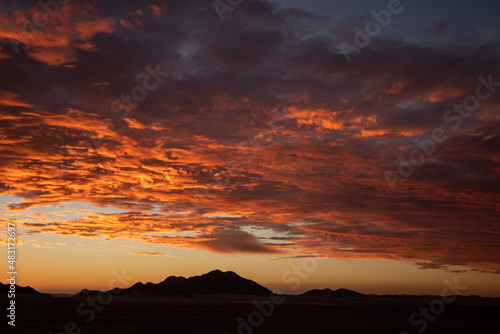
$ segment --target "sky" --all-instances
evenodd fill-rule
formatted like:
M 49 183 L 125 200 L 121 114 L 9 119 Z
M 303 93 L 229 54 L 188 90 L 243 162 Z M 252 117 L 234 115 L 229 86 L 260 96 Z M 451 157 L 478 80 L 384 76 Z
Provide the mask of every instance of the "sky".
M 457 279 L 468 287 L 464 294 L 500 297 L 500 218 L 498 201 L 500 190 L 500 3 L 496 1 L 444 1 L 244 0 L 236 6 L 204 0 L 88 1 L 35 2 L 18 0 L 0 4 L 0 241 L 6 255 L 8 222 L 16 223 L 19 239 L 17 249 L 18 284 L 49 292 L 76 292 L 83 288 L 106 289 L 116 272 L 126 272 L 130 280 L 119 284 L 127 287 L 138 281 L 158 283 L 170 275 L 191 277 L 216 269 L 233 271 L 272 289 L 294 294 L 314 288 L 348 288 L 365 293 L 441 293 L 446 281 Z M 0 267 L 7 273 L 7 260 Z

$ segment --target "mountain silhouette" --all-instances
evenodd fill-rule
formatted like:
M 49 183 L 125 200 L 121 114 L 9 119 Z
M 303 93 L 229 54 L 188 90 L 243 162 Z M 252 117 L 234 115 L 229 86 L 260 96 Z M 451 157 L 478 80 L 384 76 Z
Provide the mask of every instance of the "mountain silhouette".
M 15 286 L 15 294 L 20 294 L 37 295 L 41 295 L 48 296 L 48 294 L 41 293 L 29 286 L 23 287 L 16 285 Z M 3 296 L 3 294 L 7 294 L 10 290 L 10 284 L 6 284 L 0 283 L 0 292 Z
M 98 295 L 100 291 L 98 290 L 93 290 L 83 289 L 75 295 L 73 296 L 77 297 L 90 296 L 94 296 Z
M 309 297 L 321 297 L 336 298 L 361 297 L 365 297 L 366 295 L 359 293 L 358 292 L 346 289 L 338 289 L 334 291 L 330 289 L 324 289 L 322 290 L 316 289 L 312 290 L 310 290 L 300 295 L 300 296 Z
M 125 295 L 129 294 L 136 295 L 153 295 L 176 296 L 187 296 L 221 294 L 261 295 L 269 295 L 273 292 L 251 280 L 243 278 L 231 271 L 225 272 L 219 270 L 215 270 L 203 275 L 187 278 L 174 276 L 170 276 L 163 281 L 157 284 L 151 283 L 144 284 L 139 282 L 128 288 L 121 290 L 120 294 Z

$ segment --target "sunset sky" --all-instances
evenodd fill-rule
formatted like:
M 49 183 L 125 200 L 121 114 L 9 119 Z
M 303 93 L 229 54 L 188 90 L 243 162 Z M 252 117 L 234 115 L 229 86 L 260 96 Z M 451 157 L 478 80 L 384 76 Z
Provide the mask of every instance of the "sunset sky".
M 20 0 L 0 3 L 0 209 L 2 254 L 6 254 L 7 222 L 18 225 L 18 284 L 46 292 L 74 292 L 84 288 L 106 290 L 114 272 L 124 271 L 136 281 L 157 283 L 172 275 L 189 277 L 216 269 L 233 271 L 270 288 L 296 294 L 314 288 L 347 288 L 366 293 L 440 293 L 448 280 L 457 279 L 468 288 L 462 293 L 500 297 L 500 3 L 496 0 L 401 1 L 396 15 L 355 52 L 346 57 L 341 45 L 355 46 L 355 34 L 375 18 L 369 13 L 387 10 L 389 1 L 305 0 L 246 0 L 219 15 L 212 0 L 70 1 L 43 9 L 36 1 Z M 293 289 L 294 269 L 307 263 L 318 266 Z M 7 272 L 7 256 L 3 257 L 0 268 Z

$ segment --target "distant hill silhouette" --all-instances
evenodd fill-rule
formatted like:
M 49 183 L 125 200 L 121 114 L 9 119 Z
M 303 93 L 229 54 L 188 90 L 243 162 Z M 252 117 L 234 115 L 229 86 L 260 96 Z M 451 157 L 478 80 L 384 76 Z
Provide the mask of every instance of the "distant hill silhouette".
M 17 294 L 38 295 L 45 296 L 50 296 L 47 294 L 41 293 L 37 291 L 29 286 L 23 287 L 16 285 L 14 286 L 16 287 L 15 292 Z M 7 294 L 10 289 L 10 284 L 6 284 L 0 283 L 0 292 L 2 295 Z
M 82 290 L 73 296 L 77 297 L 90 296 L 94 296 L 98 295 L 100 291 L 98 290 L 92 290 L 84 289 Z
M 365 297 L 366 295 L 359 293 L 358 292 L 346 289 L 338 289 L 334 291 L 330 289 L 324 289 L 322 290 L 316 289 L 312 290 L 310 290 L 300 295 L 300 296 L 309 297 L 320 297 L 337 298 L 360 297 Z
M 192 297 L 196 295 L 230 294 L 251 295 L 269 295 L 273 292 L 251 280 L 243 278 L 231 271 L 225 272 L 219 270 L 215 270 L 203 275 L 188 278 L 172 276 L 157 284 L 149 283 L 144 284 L 139 282 L 128 288 L 109 290 L 113 293 L 119 292 L 120 295 L 151 296 L 181 296 Z M 85 289 L 74 296 L 81 296 L 97 294 L 97 291 L 92 291 Z
M 194 297 L 198 295 L 253 295 L 270 296 L 273 292 L 251 280 L 242 277 L 231 271 L 223 272 L 218 269 L 202 275 L 188 278 L 180 276 L 171 276 L 159 283 L 145 283 L 139 282 L 125 289 L 117 288 L 107 291 L 115 295 L 143 298 L 158 296 L 175 296 Z M 327 288 L 310 290 L 299 295 L 292 295 L 295 301 L 300 301 L 302 297 L 317 298 L 323 302 L 330 302 L 330 299 L 337 302 L 343 301 L 348 303 L 353 302 L 390 303 L 419 303 L 429 301 L 440 296 L 426 295 L 398 295 L 388 294 L 384 295 L 364 294 L 351 290 L 342 288 L 335 290 Z M 496 305 L 500 303 L 500 298 L 490 298 L 473 295 L 471 296 L 457 296 L 456 302 L 471 305 L 487 304 Z M 84 289 L 72 297 L 97 296 L 101 291 Z M 30 287 L 17 287 L 16 292 L 37 295 L 47 295 L 38 292 Z M 1 283 L 0 293 L 7 293 L 9 286 Z

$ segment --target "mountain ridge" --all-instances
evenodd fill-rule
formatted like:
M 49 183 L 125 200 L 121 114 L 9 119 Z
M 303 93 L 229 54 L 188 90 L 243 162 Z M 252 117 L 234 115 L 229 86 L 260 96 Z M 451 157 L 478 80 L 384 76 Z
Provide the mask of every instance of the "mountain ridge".
M 51 296 L 50 294 L 42 293 L 29 286 L 23 287 L 16 284 L 15 285 L 15 289 L 13 292 L 16 294 L 34 295 L 43 296 Z M 0 282 L 0 293 L 2 294 L 6 294 L 10 292 L 8 291 L 13 291 L 9 288 L 11 284 L 4 284 Z
M 366 297 L 366 295 L 352 290 L 341 288 L 340 288 L 334 291 L 328 288 L 326 288 L 322 290 L 318 289 L 315 289 L 307 291 L 300 295 L 300 296 L 309 297 L 317 297 L 338 298 L 361 297 Z
M 217 269 L 202 275 L 187 278 L 180 276 L 170 276 L 161 282 L 156 284 L 149 282 L 146 283 L 138 282 L 127 288 L 118 290 L 117 288 L 107 291 L 116 294 L 118 291 L 120 295 L 161 296 L 176 296 L 193 297 L 197 295 L 237 294 L 244 295 L 270 295 L 272 291 L 251 280 L 242 277 L 231 271 L 223 272 Z M 85 289 L 74 295 L 79 296 L 95 292 Z
M 116 288 L 106 291 L 114 295 L 149 296 L 173 296 L 194 297 L 198 295 L 253 295 L 268 296 L 272 294 L 272 291 L 254 281 L 242 277 L 232 271 L 223 272 L 217 269 L 204 274 L 187 278 L 180 276 L 170 276 L 158 283 L 147 282 L 147 283 L 138 282 L 127 288 Z M 434 298 L 439 296 L 428 295 L 388 294 L 377 295 L 375 294 L 363 294 L 350 289 L 341 288 L 334 290 L 326 288 L 324 289 L 313 289 L 297 295 L 291 295 L 289 296 L 319 298 L 342 298 L 347 300 L 351 299 L 376 297 L 381 298 Z M 29 286 L 23 287 L 16 285 L 16 294 L 51 296 L 50 294 L 40 292 Z M 83 289 L 77 293 L 70 296 L 75 297 L 95 296 L 104 291 L 96 290 Z M 478 299 L 487 300 L 500 300 L 500 298 L 472 295 L 468 296 L 456 295 L 460 299 L 474 300 Z M 0 293 L 7 293 L 10 288 L 10 284 L 4 284 L 0 282 Z

